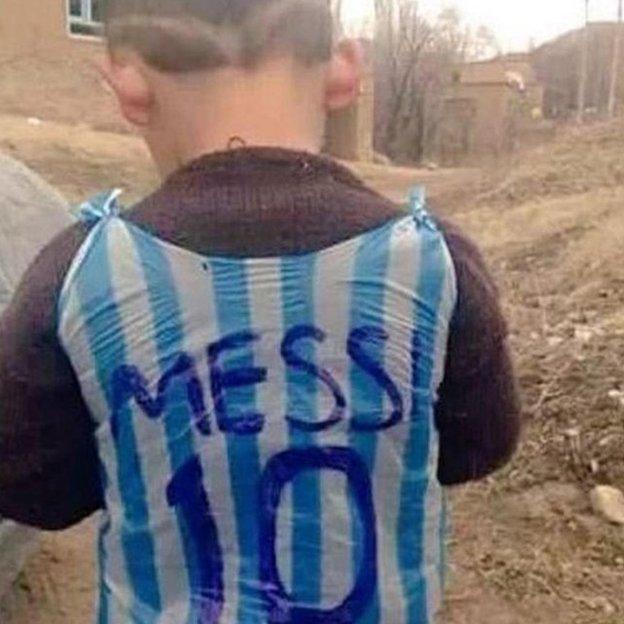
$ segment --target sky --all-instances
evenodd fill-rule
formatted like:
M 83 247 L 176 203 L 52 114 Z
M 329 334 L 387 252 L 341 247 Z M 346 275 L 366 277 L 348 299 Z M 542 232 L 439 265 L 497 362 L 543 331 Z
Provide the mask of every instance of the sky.
M 456 6 L 467 22 L 476 26 L 483 24 L 489 26 L 495 33 L 505 51 L 526 50 L 532 42 L 539 44 L 569 30 L 581 26 L 584 20 L 584 0 L 418 0 L 424 10 L 431 14 L 435 14 L 447 6 Z M 364 16 L 371 13 L 372 0 L 344 0 L 354 29 L 361 29 Z M 590 0 L 590 19 L 595 20 L 614 19 L 617 13 L 617 0 Z

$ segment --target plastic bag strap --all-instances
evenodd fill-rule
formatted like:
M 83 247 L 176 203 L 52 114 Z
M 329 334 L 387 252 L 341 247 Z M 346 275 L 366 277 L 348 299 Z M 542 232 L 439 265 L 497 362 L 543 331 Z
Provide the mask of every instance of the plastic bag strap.
M 427 209 L 427 200 L 426 191 L 424 186 L 416 186 L 410 191 L 409 200 L 409 209 L 418 228 L 426 228 L 438 232 L 438 227 Z
M 122 189 L 114 189 L 99 194 L 79 205 L 73 212 L 79 221 L 88 225 L 94 225 L 103 220 L 118 216 L 122 209 L 119 198 L 122 193 Z

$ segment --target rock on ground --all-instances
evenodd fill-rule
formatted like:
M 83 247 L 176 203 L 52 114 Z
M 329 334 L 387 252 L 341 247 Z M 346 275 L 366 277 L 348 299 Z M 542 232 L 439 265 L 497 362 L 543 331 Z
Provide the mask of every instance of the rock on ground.
M 598 486 L 591 492 L 591 501 L 595 512 L 614 524 L 624 525 L 624 493 L 616 488 L 608 486 Z

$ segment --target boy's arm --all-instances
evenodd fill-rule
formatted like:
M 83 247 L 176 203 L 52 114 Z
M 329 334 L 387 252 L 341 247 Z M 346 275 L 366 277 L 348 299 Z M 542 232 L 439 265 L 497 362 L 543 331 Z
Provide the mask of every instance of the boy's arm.
M 60 234 L 37 258 L 24 277 L 11 303 L 0 320 L 0 516 L 43 529 L 61 529 L 82 520 L 102 505 L 97 455 L 95 449 L 92 422 L 73 369 L 58 339 L 56 317 L 58 295 L 71 261 L 86 235 L 85 226 L 76 225 Z
M 507 340 L 507 326 L 500 307 L 498 291 L 477 247 L 455 227 L 445 222 L 440 222 L 454 262 L 458 284 L 458 301 L 451 327 L 446 370 L 436 411 L 436 420 L 440 435 L 439 481 L 444 485 L 456 485 L 485 477 L 507 463 L 517 447 L 521 428 L 521 413 L 519 397 Z

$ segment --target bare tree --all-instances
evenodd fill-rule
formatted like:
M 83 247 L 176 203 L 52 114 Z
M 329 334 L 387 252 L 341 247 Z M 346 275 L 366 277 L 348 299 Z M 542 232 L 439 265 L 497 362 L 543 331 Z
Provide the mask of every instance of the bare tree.
M 388 97 L 382 141 L 386 147 L 394 146 L 398 137 L 414 120 L 414 114 L 419 102 L 415 90 L 418 77 L 418 69 L 427 46 L 430 42 L 434 32 L 430 25 L 419 16 L 417 4 L 404 0 L 393 2 L 378 0 L 378 5 L 382 5 L 383 13 L 377 15 L 378 24 L 383 33 L 378 43 L 378 54 L 386 66 L 382 75 L 387 78 L 387 91 Z
M 463 25 L 459 13 L 452 9 L 445 9 L 434 19 L 428 18 L 420 12 L 418 3 L 411 0 L 375 0 L 377 16 L 376 57 L 376 147 L 398 160 L 417 161 L 422 159 L 437 130 L 443 99 L 452 78 L 454 67 L 466 59 L 481 56 L 493 47 L 494 38 L 487 29 L 480 29 L 474 33 Z

